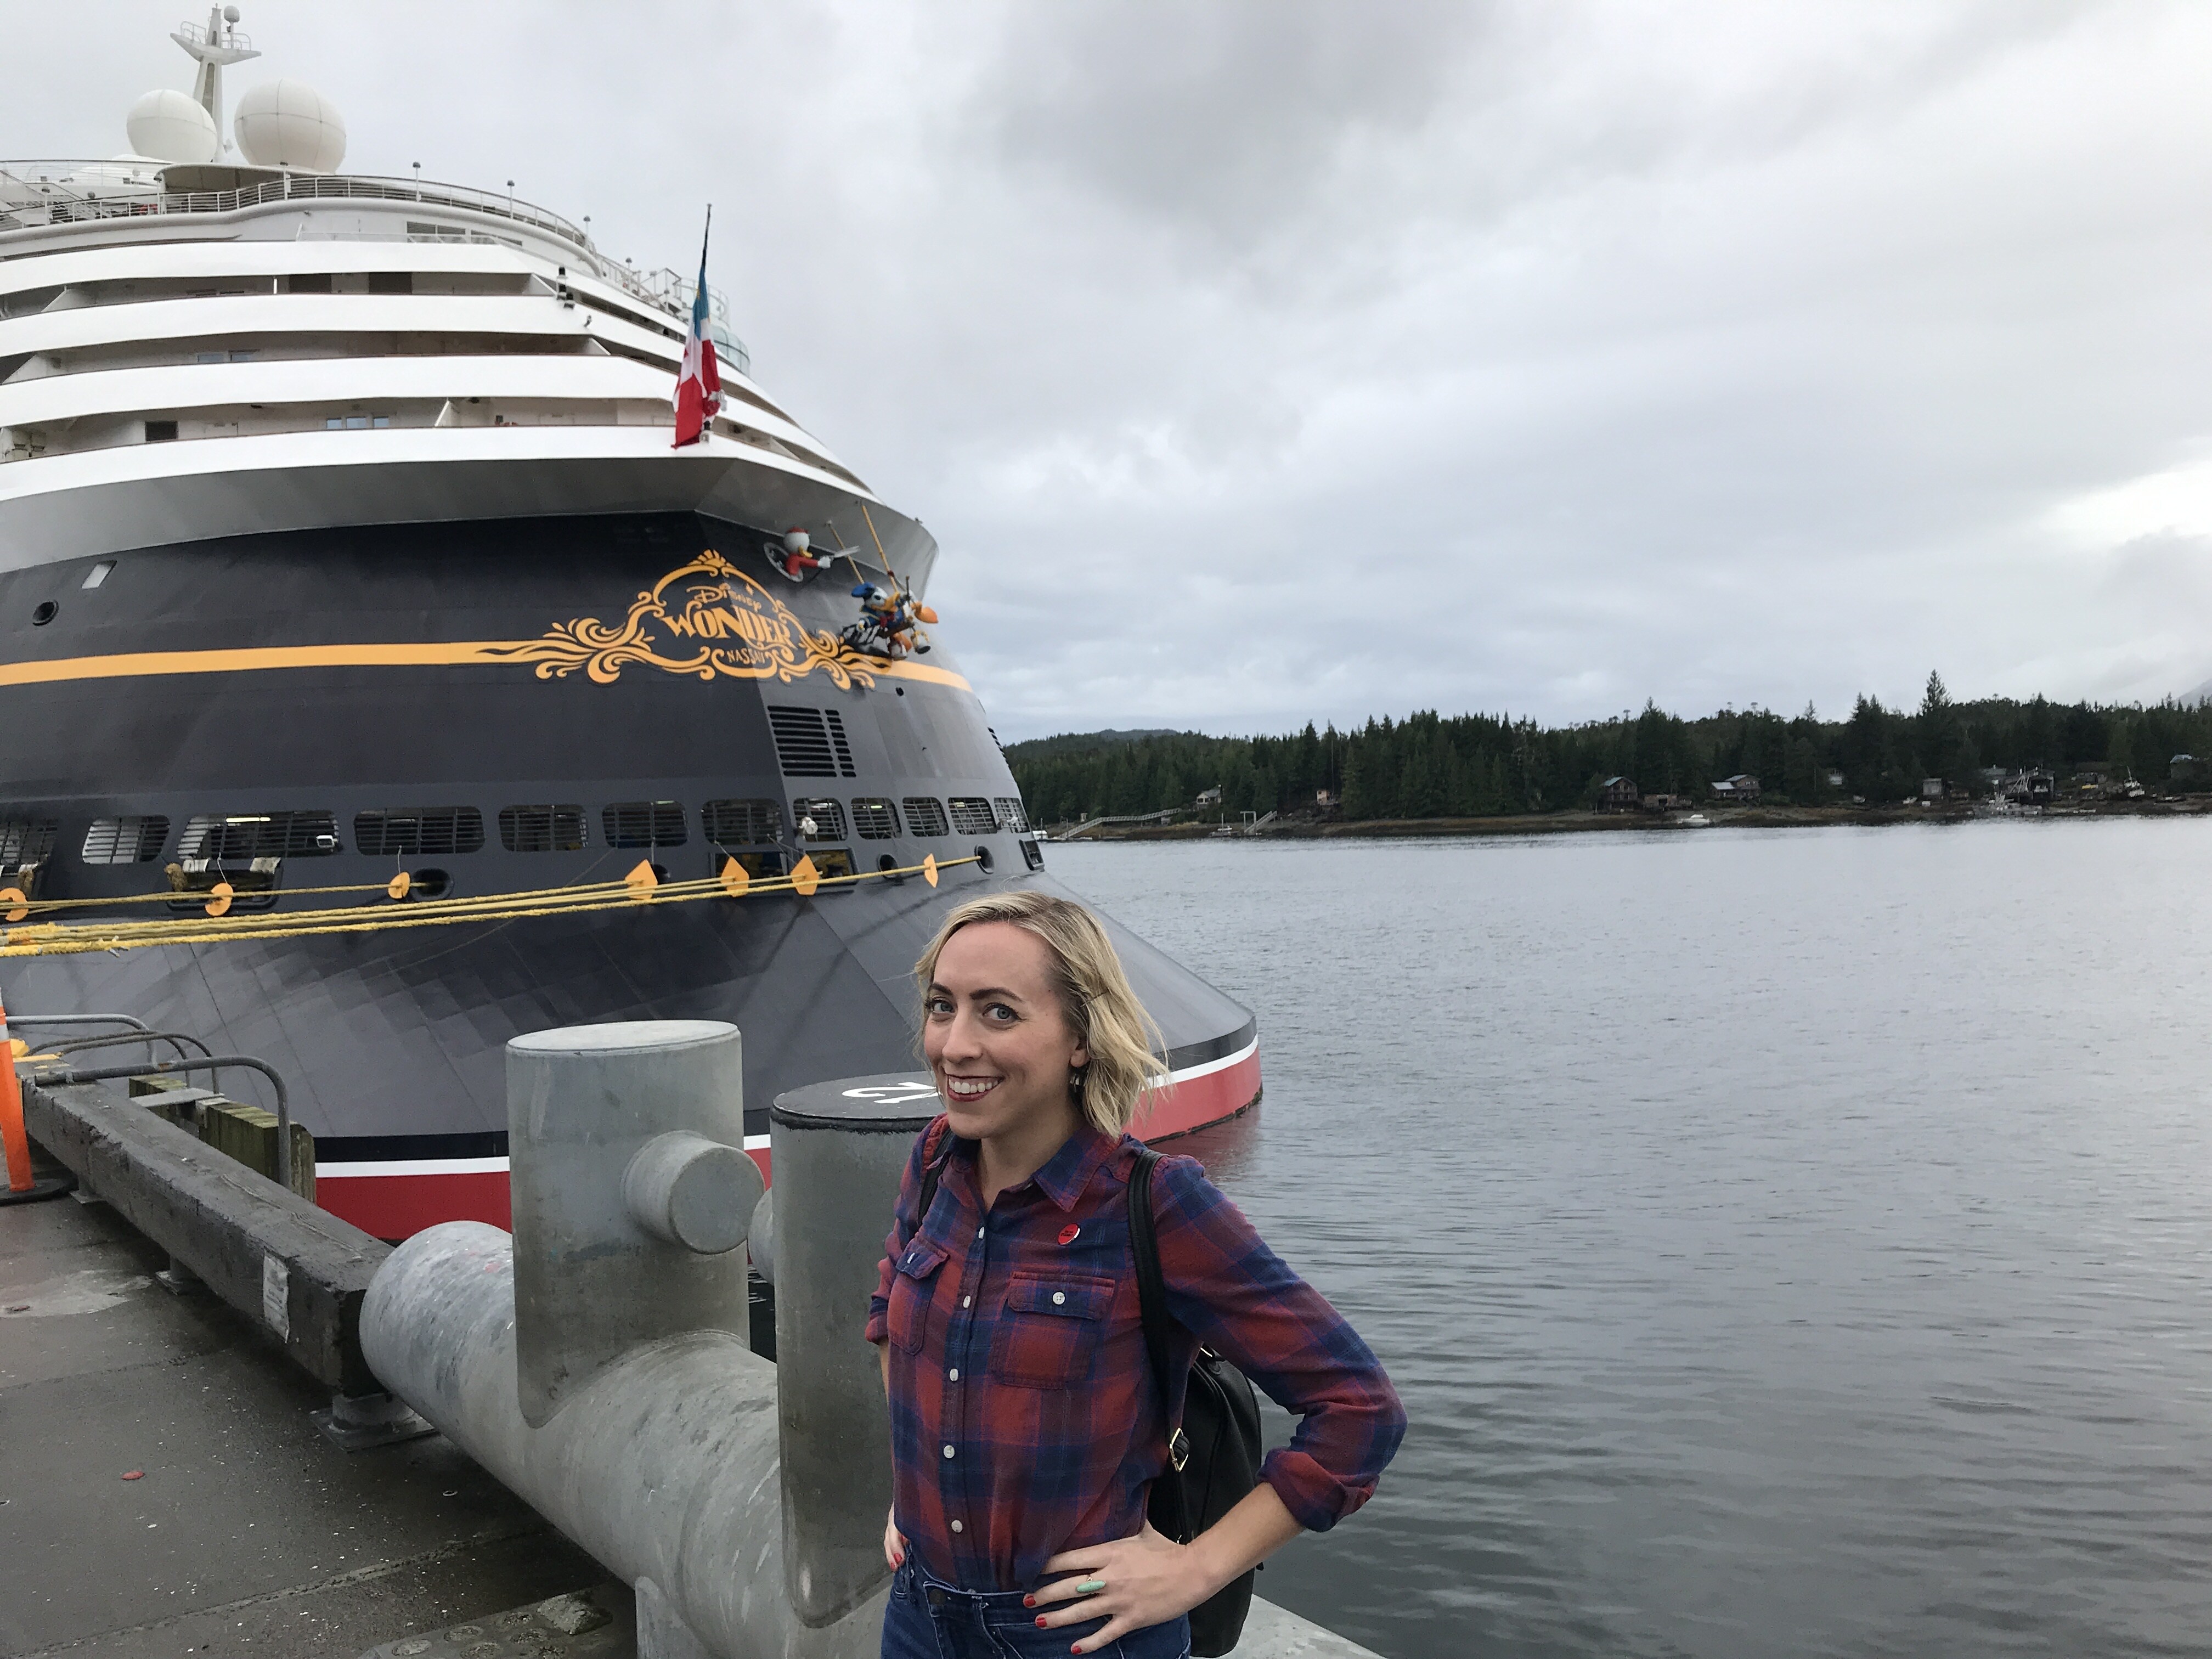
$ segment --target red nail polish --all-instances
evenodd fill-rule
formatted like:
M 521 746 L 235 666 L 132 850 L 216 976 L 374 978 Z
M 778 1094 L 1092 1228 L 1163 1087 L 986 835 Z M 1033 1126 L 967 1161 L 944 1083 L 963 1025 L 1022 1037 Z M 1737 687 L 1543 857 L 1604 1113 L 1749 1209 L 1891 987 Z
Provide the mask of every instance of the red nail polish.
M 1047 1620 L 1043 1615 L 1039 1615 L 1035 1621 L 1038 1628 L 1047 1628 Z
M 1033 1607 L 1036 1604 L 1036 1597 L 1032 1595 L 1024 1596 L 1024 1604 L 1025 1607 Z

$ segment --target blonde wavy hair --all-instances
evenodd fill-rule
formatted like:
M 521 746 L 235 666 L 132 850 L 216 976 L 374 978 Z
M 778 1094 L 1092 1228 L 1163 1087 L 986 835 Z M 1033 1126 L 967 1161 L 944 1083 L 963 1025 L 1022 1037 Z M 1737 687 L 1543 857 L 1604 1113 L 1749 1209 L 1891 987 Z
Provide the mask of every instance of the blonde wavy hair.
M 1164 1037 L 1135 994 L 1101 923 L 1092 912 L 1076 902 L 1031 890 L 996 893 L 964 902 L 950 914 L 916 963 L 915 978 L 925 1004 L 940 952 L 952 935 L 969 925 L 1005 921 L 1043 941 L 1054 959 L 1054 987 L 1065 1017 L 1089 1055 L 1089 1062 L 1071 1080 L 1079 1107 L 1086 1120 L 1101 1133 L 1116 1137 L 1127 1127 L 1150 1091 L 1165 1083 Z

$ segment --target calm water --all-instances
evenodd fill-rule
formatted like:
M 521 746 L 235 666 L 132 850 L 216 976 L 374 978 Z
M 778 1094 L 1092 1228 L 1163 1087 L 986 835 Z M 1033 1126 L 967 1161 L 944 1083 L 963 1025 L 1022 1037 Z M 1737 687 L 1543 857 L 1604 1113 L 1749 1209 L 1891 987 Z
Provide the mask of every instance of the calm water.
M 1359 845 L 1053 846 L 1053 870 L 1258 1012 L 1267 1095 L 1256 1119 L 1188 1141 L 1281 1250 L 1345 1310 L 1385 1359 L 1414 1425 L 1376 1501 L 1329 1537 L 1299 1540 L 1261 1577 L 1261 1590 L 1401 1659 L 1467 1656 L 2168 1654 L 2212 1652 L 2212 1065 L 2209 823 L 2142 821 L 1765 832 L 1723 830 Z

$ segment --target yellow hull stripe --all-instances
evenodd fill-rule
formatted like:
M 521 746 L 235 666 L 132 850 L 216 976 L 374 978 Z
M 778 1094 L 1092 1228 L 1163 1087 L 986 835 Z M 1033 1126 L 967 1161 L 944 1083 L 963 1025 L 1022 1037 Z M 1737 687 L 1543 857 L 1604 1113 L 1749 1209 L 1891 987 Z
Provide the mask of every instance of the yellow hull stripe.
M 127 653 L 0 665 L 0 686 L 161 676 L 357 666 L 519 665 L 518 656 L 539 643 L 536 641 L 425 643 L 376 643 L 238 648 Z M 972 690 L 969 682 L 956 672 L 912 661 L 866 658 L 869 674 Z M 761 678 L 777 678 L 773 670 Z

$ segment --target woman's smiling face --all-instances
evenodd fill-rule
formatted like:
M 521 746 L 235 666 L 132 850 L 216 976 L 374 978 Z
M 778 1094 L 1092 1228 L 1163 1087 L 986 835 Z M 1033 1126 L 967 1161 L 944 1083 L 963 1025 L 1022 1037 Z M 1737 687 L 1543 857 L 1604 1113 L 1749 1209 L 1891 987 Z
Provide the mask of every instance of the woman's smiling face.
M 1070 1111 L 1069 1073 L 1089 1059 L 1053 991 L 1053 957 L 1044 941 L 1009 922 L 983 922 L 960 928 L 941 948 L 925 1001 L 923 1049 L 955 1133 L 969 1140 L 995 1138 L 1024 1127 L 1040 1113 Z

